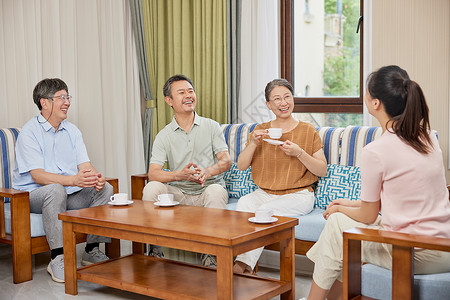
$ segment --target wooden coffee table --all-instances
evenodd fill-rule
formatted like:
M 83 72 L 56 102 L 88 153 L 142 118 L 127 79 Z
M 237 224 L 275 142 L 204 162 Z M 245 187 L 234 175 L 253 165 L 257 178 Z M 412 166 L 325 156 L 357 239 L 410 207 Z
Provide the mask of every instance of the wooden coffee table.
M 279 216 L 277 222 L 262 225 L 249 222 L 248 218 L 255 215 L 249 213 L 191 206 L 157 207 L 151 202 L 135 200 L 133 205 L 125 206 L 112 206 L 108 205 L 61 213 L 58 218 L 63 221 L 65 278 L 65 290 L 67 294 L 77 295 L 77 279 L 83 280 L 150 296 L 167 299 L 268 299 L 280 294 L 282 299 L 294 299 L 295 289 L 294 227 L 298 224 L 298 219 Z M 210 268 L 146 256 L 136 253 L 78 269 L 76 267 L 76 248 L 75 233 L 86 233 L 198 252 L 217 256 L 217 269 Z M 233 256 L 263 246 L 280 242 L 280 280 L 271 279 L 248 275 L 234 275 L 232 271 L 233 267 Z

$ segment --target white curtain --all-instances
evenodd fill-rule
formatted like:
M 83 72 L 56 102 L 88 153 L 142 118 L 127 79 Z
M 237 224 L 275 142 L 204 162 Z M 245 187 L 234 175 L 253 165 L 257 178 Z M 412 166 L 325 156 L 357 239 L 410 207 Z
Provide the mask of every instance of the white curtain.
M 74 96 L 68 115 L 68 120 L 78 126 L 82 132 L 89 156 L 94 166 L 106 176 L 119 178 L 120 191 L 125 192 L 129 190 L 130 174 L 145 172 L 140 107 L 140 96 L 138 72 L 134 39 L 132 32 L 128 1 L 88 0 L 1 0 L 0 8 L 0 127 L 22 127 L 24 123 L 39 112 L 32 99 L 32 91 L 37 82 L 44 78 L 61 78 L 68 84 L 70 94 Z
M 267 108 L 265 104 L 264 91 L 266 84 L 270 81 L 279 77 L 279 46 L 278 1 L 268 0 L 247 0 L 242 2 L 241 37 L 241 62 L 240 105 L 238 114 L 240 123 L 259 122 L 257 123 L 266 122 L 273 119 L 273 115 Z

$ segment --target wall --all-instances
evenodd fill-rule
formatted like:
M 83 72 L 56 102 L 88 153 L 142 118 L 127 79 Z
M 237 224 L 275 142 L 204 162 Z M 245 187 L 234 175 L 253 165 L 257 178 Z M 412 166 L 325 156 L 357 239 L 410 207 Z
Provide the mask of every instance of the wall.
M 448 168 L 449 152 L 449 113 L 450 91 L 450 0 L 377 0 L 371 1 L 372 9 L 372 66 L 374 71 L 383 65 L 396 64 L 407 70 L 411 78 L 420 84 L 425 94 L 430 111 L 430 118 L 431 128 L 437 130 L 445 164 L 447 183 L 450 183 L 450 172 Z

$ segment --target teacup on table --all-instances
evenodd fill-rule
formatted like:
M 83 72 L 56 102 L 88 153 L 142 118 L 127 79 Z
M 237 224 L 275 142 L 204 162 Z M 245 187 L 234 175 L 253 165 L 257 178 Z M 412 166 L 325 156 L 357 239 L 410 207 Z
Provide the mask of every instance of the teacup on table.
M 270 138 L 274 139 L 278 139 L 281 138 L 282 134 L 282 128 L 270 128 L 268 129 L 268 133 L 270 137 Z
M 162 204 L 170 204 L 174 203 L 174 199 L 173 194 L 162 194 L 158 195 L 158 201 Z
M 260 222 L 270 221 L 272 219 L 273 211 L 274 210 L 264 208 L 260 208 L 255 211 L 255 221 Z
M 115 204 L 121 204 L 128 203 L 129 199 L 128 198 L 128 194 L 126 193 L 117 193 L 110 197 L 110 201 Z

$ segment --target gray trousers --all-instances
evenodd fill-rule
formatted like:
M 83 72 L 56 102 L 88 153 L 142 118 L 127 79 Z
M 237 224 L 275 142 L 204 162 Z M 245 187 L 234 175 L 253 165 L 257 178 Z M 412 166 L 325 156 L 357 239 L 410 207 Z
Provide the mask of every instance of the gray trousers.
M 113 187 L 107 182 L 102 190 L 96 192 L 95 188 L 85 188 L 75 193 L 68 195 L 64 187 L 59 184 L 52 184 L 46 185 L 31 191 L 29 195 L 30 203 L 30 212 L 35 213 L 42 214 L 43 226 L 50 249 L 54 249 L 63 247 L 63 240 L 62 221 L 58 219 L 58 214 L 71 210 L 75 210 L 90 207 L 98 206 L 106 204 L 110 199 L 113 194 Z M 110 242 L 110 238 L 93 235 L 87 235 L 87 243 L 106 242 Z

